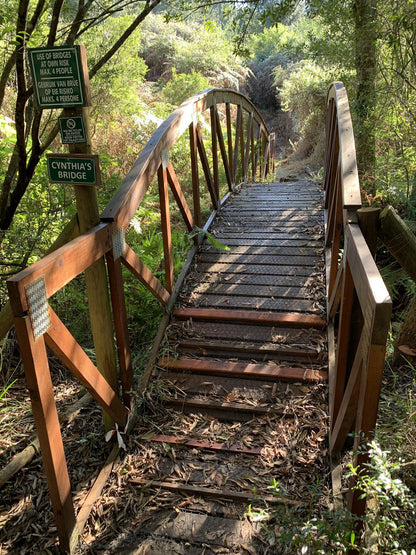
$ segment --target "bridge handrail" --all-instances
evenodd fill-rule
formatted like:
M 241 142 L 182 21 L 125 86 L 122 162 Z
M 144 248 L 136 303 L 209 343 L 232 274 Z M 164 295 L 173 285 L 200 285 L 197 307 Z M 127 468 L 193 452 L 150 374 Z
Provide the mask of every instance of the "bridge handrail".
M 46 349 L 47 344 L 74 375 L 88 390 L 94 398 L 122 429 L 128 421 L 128 407 L 133 386 L 133 375 L 121 263 L 125 265 L 151 292 L 164 305 L 166 313 L 172 308 L 178 285 L 174 289 L 168 186 L 171 190 L 189 231 L 202 225 L 199 194 L 198 155 L 214 209 L 209 222 L 221 206 L 220 194 L 218 149 L 222 158 L 229 192 L 236 186 L 237 176 L 243 181 L 247 179 L 250 163 L 252 179 L 256 178 L 258 165 L 262 180 L 274 164 L 274 135 L 269 133 L 261 116 L 254 106 L 244 95 L 229 89 L 210 89 L 187 100 L 164 121 L 147 143 L 132 168 L 103 212 L 100 224 L 32 265 L 8 280 L 8 290 L 35 420 L 59 537 L 63 549 L 72 550 L 83 523 L 76 520 L 71 493 L 71 489 L 50 374 Z M 103 256 L 106 256 L 119 364 L 122 398 L 102 375 L 48 303 L 50 297 Z M 124 233 L 156 174 L 158 179 L 165 266 L 165 285 L 163 285 L 125 242 Z M 193 213 L 188 206 L 172 164 L 169 160 L 169 150 L 187 128 L 189 132 L 192 179 Z M 212 151 L 212 173 L 197 120 L 197 116 L 210 109 Z M 226 143 L 224 139 L 218 108 L 218 104 L 225 104 Z M 234 127 L 232 120 L 231 105 L 236 105 Z M 85 521 L 89 511 L 84 510 L 80 513 Z M 196 251 L 195 245 L 190 255 Z
M 119 188 L 104 210 L 101 217 L 102 221 L 115 221 L 119 227 L 128 225 L 133 215 L 136 211 L 156 172 L 161 163 L 163 154 L 168 151 L 187 129 L 194 124 L 197 117 L 208 109 L 216 109 L 216 104 L 234 104 L 251 113 L 260 130 L 260 134 L 269 140 L 270 135 L 261 114 L 246 96 L 231 89 L 209 89 L 186 100 L 161 124 L 143 149 L 136 161 L 122 182 Z M 227 111 L 227 128 L 230 115 Z M 232 160 L 228 160 L 229 165 Z
M 330 453 L 336 456 L 344 446 L 349 433 L 355 429 L 353 466 L 361 466 L 368 460 L 365 451 L 359 448 L 374 434 L 385 356 L 386 344 L 391 314 L 391 299 L 379 272 L 359 224 L 358 214 L 361 207 L 361 197 L 351 116 L 346 91 L 343 83 L 335 82 L 330 87 L 327 100 L 325 175 L 326 241 L 329 356 L 330 416 Z M 365 512 L 365 501 L 355 487 L 355 482 L 351 479 L 348 497 L 348 509 L 360 516 Z

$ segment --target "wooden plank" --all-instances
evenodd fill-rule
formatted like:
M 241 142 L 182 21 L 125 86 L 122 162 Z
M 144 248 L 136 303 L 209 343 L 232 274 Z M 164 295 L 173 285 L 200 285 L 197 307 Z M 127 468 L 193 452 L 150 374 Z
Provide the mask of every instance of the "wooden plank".
M 341 173 L 343 197 L 343 207 L 351 210 L 361 208 L 361 193 L 359 183 L 353 128 L 346 90 L 342 83 L 337 82 L 332 84 L 327 99 L 334 98 L 337 110 L 336 114 L 338 126 L 340 150 L 339 155 L 341 167 Z
M 240 144 L 239 149 L 240 147 L 240 159 L 241 181 L 244 181 L 244 169 L 246 165 L 245 156 L 245 142 L 244 133 L 245 129 L 244 124 L 244 112 L 242 107 L 241 105 L 242 112 L 241 123 L 240 134 L 239 138 Z
M 116 393 L 94 365 L 91 360 L 76 341 L 53 310 L 50 307 L 50 316 L 52 325 L 46 333 L 45 338 L 47 344 L 59 358 L 62 362 L 74 375 L 90 393 L 92 397 L 96 400 L 118 425 L 124 428 L 127 422 L 128 410 L 122 403 Z
M 77 542 L 76 523 L 71 491 L 71 486 L 68 473 L 63 444 L 50 374 L 44 339 L 43 337 L 34 340 L 30 320 L 27 316 L 22 318 L 15 318 L 15 326 L 19 343 L 27 384 L 31 399 L 33 415 L 40 444 L 42 459 L 45 471 L 61 548 L 67 551 L 73 551 Z
M 199 180 L 198 162 L 197 151 L 198 153 L 197 125 L 192 122 L 189 127 L 190 147 L 191 168 L 192 180 L 193 201 L 194 217 L 195 224 L 200 227 L 201 225 L 200 189 Z
M 244 169 L 243 174 L 244 180 L 247 178 L 248 168 L 251 157 L 250 156 L 250 149 L 252 133 L 253 123 L 253 116 L 251 112 L 250 112 L 248 117 L 247 128 L 247 133 L 245 146 L 244 165 Z
M 212 177 L 208 159 L 202 137 L 199 127 L 197 127 L 196 132 L 197 142 L 197 146 L 201 163 L 203 169 L 208 190 L 210 194 L 212 204 L 214 209 L 218 209 L 219 205 L 219 200 L 218 196 L 216 192 L 215 185 L 214 181 Z
M 251 420 L 257 415 L 261 416 L 274 415 L 280 415 L 284 417 L 284 410 L 280 407 L 261 406 L 257 405 L 239 403 L 221 402 L 209 399 L 198 399 L 187 397 L 182 398 L 171 398 L 166 400 L 167 405 L 185 413 L 195 413 L 210 414 L 223 420 L 240 421 L 247 421 Z
M 237 238 L 237 234 L 228 233 L 219 233 L 215 230 L 214 237 L 230 247 L 257 247 L 264 248 L 269 247 L 283 249 L 292 249 L 294 253 L 301 254 L 312 254 L 318 250 L 322 253 L 323 243 L 318 239 L 309 239 L 307 236 L 298 238 L 291 236 L 281 238 L 267 239 L 253 236 L 250 234 L 245 235 L 241 238 Z M 230 250 L 234 252 L 234 248 Z
M 257 379 L 297 381 L 325 381 L 327 378 L 327 372 L 323 370 L 317 370 L 300 368 L 282 367 L 270 364 L 260 364 L 237 362 L 221 362 L 210 360 L 182 359 L 160 358 L 157 365 L 168 370 L 184 371 L 207 374 L 239 377 Z
M 235 310 L 255 310 L 266 311 L 311 313 L 312 314 L 321 314 L 324 309 L 314 302 L 306 299 L 293 299 L 279 298 L 230 296 L 204 294 L 195 299 L 194 304 L 199 307 L 222 308 L 227 308 Z
M 25 286 L 39 277 L 44 277 L 47 298 L 49 298 L 92 264 L 101 258 L 108 250 L 112 249 L 111 229 L 108 224 L 101 224 L 73 240 L 12 277 L 8 279 L 10 300 L 15 316 L 22 315 L 28 308 L 25 292 Z
M 227 295 L 232 296 L 255 297 L 295 299 L 302 300 L 316 300 L 316 289 L 311 295 L 311 290 L 305 287 L 293 286 L 283 286 L 263 285 L 259 284 L 255 285 L 242 283 L 229 283 L 228 281 L 221 283 L 200 283 L 194 287 L 190 288 L 190 292 L 196 296 L 195 298 L 208 294 L 211 295 L 218 295 L 222 296 Z M 324 296 L 324 290 L 320 291 Z
M 265 180 L 266 176 L 268 172 L 268 165 L 269 151 L 270 145 L 265 135 L 263 135 L 262 138 L 262 149 L 263 153 L 262 166 L 261 174 L 262 180 Z
M 354 359 L 342 399 L 337 414 L 336 420 L 332 422 L 331 426 L 330 441 L 330 449 L 331 453 L 339 453 L 344 445 L 348 435 L 351 431 L 355 420 L 358 403 L 361 371 L 363 363 L 364 349 L 369 347 L 364 344 L 364 335 L 362 332 L 358 347 L 356 351 Z
M 213 181 L 216 197 L 219 201 L 220 196 L 219 191 L 219 178 L 218 155 L 217 133 L 216 124 L 216 114 L 217 108 L 215 102 L 214 105 L 210 107 L 211 138 L 211 152 L 212 156 L 213 176 Z
M 195 496 L 202 496 L 213 497 L 217 499 L 229 499 L 245 503 L 256 498 L 252 491 L 250 492 L 246 492 L 227 490 L 221 490 L 212 488 L 193 486 L 183 483 L 151 480 L 149 481 L 143 478 L 132 478 L 130 481 L 144 486 L 156 488 L 166 489 L 170 491 L 178 491 L 186 495 Z M 298 506 L 302 504 L 297 501 L 285 498 L 281 496 L 267 496 L 261 495 L 262 498 L 265 502 L 286 504 L 294 506 Z M 205 519 L 210 518 L 205 515 L 199 515 Z M 224 524 L 224 519 L 216 519 L 221 521 L 223 527 Z M 203 540 L 206 540 L 205 535 Z
M 247 323 L 259 325 L 267 325 L 292 327 L 301 328 L 313 328 L 324 329 L 326 326 L 326 322 L 322 317 L 314 315 L 308 315 L 297 313 L 279 313 L 243 311 L 237 311 L 218 309 L 188 308 L 176 308 L 173 312 L 174 318 L 183 319 L 189 318 L 212 321 L 243 323 Z
M 332 243 L 334 235 L 334 230 L 336 222 L 336 210 L 339 203 L 337 198 L 341 195 L 340 191 L 339 172 L 338 170 L 335 176 L 335 181 L 329 193 L 330 196 L 326 200 L 328 207 L 326 212 L 327 216 L 327 223 L 325 233 L 325 246 L 330 246 Z
M 239 151 L 240 138 L 242 126 L 242 109 L 240 104 L 237 109 L 237 113 L 235 131 L 234 155 L 233 157 L 232 168 L 233 181 L 235 182 L 237 179 L 238 157 Z
M 349 263 L 354 270 L 353 275 L 354 283 L 361 307 L 369 307 L 369 310 L 375 310 L 375 305 L 380 305 L 377 310 L 380 312 L 380 320 L 375 322 L 376 327 L 374 333 L 373 344 L 385 345 L 385 321 L 390 318 L 391 308 L 391 299 L 383 280 L 373 259 L 358 224 L 347 224 L 346 229 L 347 255 Z M 380 322 L 380 337 L 377 336 L 378 323 Z M 363 309 L 364 317 L 367 315 Z
M 179 342 L 178 348 L 181 352 L 194 353 L 211 356 L 227 356 L 232 357 L 237 355 L 241 358 L 246 358 L 266 360 L 278 358 L 282 360 L 295 359 L 311 360 L 318 358 L 318 353 L 314 348 L 306 349 L 296 348 L 289 345 L 284 345 L 269 343 L 265 341 L 260 344 L 244 342 L 239 342 L 237 338 L 233 341 L 215 341 L 205 338 L 200 340 L 186 339 Z
M 231 255 L 242 254 L 276 256 L 290 256 L 311 257 L 322 256 L 322 248 L 289 246 L 273 245 L 231 245 L 227 242 L 227 246 L 231 249 L 227 252 Z M 210 245 L 205 245 L 200 248 L 200 254 L 205 253 L 218 254 L 218 249 L 209 244 Z
M 158 435 L 156 434 L 149 438 L 138 438 L 151 442 L 155 442 L 164 443 L 181 447 L 201 449 L 207 450 L 237 453 L 252 455 L 261 455 L 261 448 L 249 447 L 237 444 L 226 444 L 207 440 L 203 441 L 197 440 L 193 438 L 187 438 L 168 435 Z
M 254 121 L 251 127 L 250 140 L 251 165 L 251 176 L 253 181 L 255 181 L 256 175 L 256 164 L 255 149 L 254 128 Z
M 283 348 L 289 348 L 292 342 L 300 348 L 301 345 L 308 345 L 311 351 L 318 350 L 325 344 L 326 337 L 323 330 L 307 328 L 294 328 L 259 325 L 255 323 L 247 324 L 243 323 L 212 321 L 206 321 L 194 319 L 190 319 L 185 322 L 174 320 L 173 325 L 179 327 L 191 338 L 203 338 L 204 340 L 219 339 L 226 341 L 243 341 L 254 345 L 258 343 L 273 344 L 278 345 Z
M 309 276 L 283 275 L 272 275 L 257 273 L 250 274 L 246 273 L 217 273 L 209 272 L 195 272 L 195 281 L 202 286 L 207 286 L 207 284 L 224 284 L 228 285 L 235 284 L 241 284 L 255 286 L 284 287 L 294 291 L 301 289 L 305 289 L 309 291 L 315 290 L 317 292 L 324 291 L 324 286 L 321 282 L 320 276 L 315 274 Z
M 141 260 L 139 258 L 133 250 L 127 245 L 126 246 L 121 261 L 137 278 L 162 304 L 166 305 L 169 300 L 170 296 L 169 292 L 164 288 L 160 282 Z
M 314 266 L 303 266 L 305 267 L 288 265 L 258 264 L 244 264 L 220 262 L 208 262 L 198 261 L 198 268 L 201 272 L 233 274 L 258 275 L 263 275 L 299 277 L 308 277 L 314 273 Z
M 339 188 L 337 192 L 336 206 L 335 207 L 333 234 L 331 242 L 331 247 L 332 251 L 331 262 L 329 277 L 329 283 L 328 288 L 329 294 L 331 296 L 335 281 L 338 269 L 338 255 L 340 251 L 341 243 L 341 237 L 343 229 L 343 216 L 341 200 L 341 193 Z
M 169 162 L 167 169 L 167 175 L 168 183 L 188 229 L 188 231 L 192 231 L 194 226 L 193 219 L 191 212 L 189 208 L 186 200 L 184 196 L 172 164 Z
M 219 145 L 226 177 L 229 190 L 232 191 L 233 186 L 233 182 L 228 159 L 222 131 L 221 125 L 218 113 L 218 109 L 215 112 L 215 126 Z
M 350 266 L 345 258 L 344 263 L 345 268 L 343 274 L 343 278 L 341 298 L 341 307 L 336 356 L 333 392 L 333 404 L 330 408 L 330 415 L 332 424 L 335 424 L 345 388 L 347 376 L 347 364 L 350 347 L 351 323 L 351 317 L 353 308 L 354 288 L 353 280 Z
M 173 290 L 174 285 L 173 266 L 173 261 L 172 242 L 171 231 L 170 210 L 169 206 L 167 170 L 162 164 L 158 170 L 158 176 L 159 196 L 163 244 L 164 252 L 164 262 L 166 289 L 170 294 Z
M 233 187 L 235 184 L 233 170 L 232 166 L 233 158 L 233 151 L 232 130 L 231 113 L 230 108 L 230 104 L 228 101 L 226 104 L 226 122 L 227 134 L 228 154 L 228 158 L 230 175 Z
M 328 320 L 334 317 L 338 309 L 341 299 L 341 292 L 343 280 L 343 274 L 344 270 L 343 257 L 339 264 L 339 265 L 335 281 L 333 285 L 332 293 L 328 301 Z
M 122 272 L 121 263 L 120 259 L 115 260 L 111 251 L 107 255 L 107 263 L 114 323 L 118 355 L 120 380 L 122 387 L 123 402 L 127 407 L 131 408 L 131 393 L 134 384 L 133 373 L 127 315 Z
M 309 256 L 283 255 L 279 256 L 256 254 L 225 254 L 221 252 L 203 252 L 199 254 L 199 260 L 203 263 L 210 262 L 221 263 L 221 262 L 230 264 L 235 263 L 243 264 L 283 266 L 282 265 L 308 267 L 313 268 L 321 261 L 321 257 L 315 256 Z
M 231 377 L 213 376 L 208 377 L 203 375 L 171 372 L 159 373 L 159 378 L 170 388 L 172 384 L 180 388 L 183 392 L 190 393 L 195 393 L 205 395 L 223 395 L 229 393 L 243 394 L 248 398 L 254 399 L 259 402 L 271 402 L 274 398 L 274 390 L 276 390 L 276 383 L 272 381 L 247 379 L 240 378 L 237 380 Z M 281 387 L 286 389 L 287 384 L 282 382 Z
M 266 230 L 258 229 L 252 231 L 248 231 L 242 235 L 234 230 L 227 230 L 215 229 L 212 234 L 219 240 L 225 242 L 228 246 L 237 245 L 253 245 L 286 246 L 310 246 L 318 248 L 323 246 L 322 237 L 318 234 L 313 234 L 302 232 L 295 234 L 288 232 L 279 232 L 275 231 L 272 235 Z

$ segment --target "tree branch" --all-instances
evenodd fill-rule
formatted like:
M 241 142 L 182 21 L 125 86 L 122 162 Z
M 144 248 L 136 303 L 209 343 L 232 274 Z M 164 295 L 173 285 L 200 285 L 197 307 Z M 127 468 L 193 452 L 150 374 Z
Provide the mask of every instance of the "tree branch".
M 95 65 L 90 71 L 90 76 L 91 78 L 100 70 L 103 65 L 108 62 L 111 58 L 120 48 L 130 36 L 134 31 L 152 10 L 159 4 L 160 4 L 161 0 L 153 0 L 153 2 L 146 3 L 145 7 L 132 23 L 110 49 Z

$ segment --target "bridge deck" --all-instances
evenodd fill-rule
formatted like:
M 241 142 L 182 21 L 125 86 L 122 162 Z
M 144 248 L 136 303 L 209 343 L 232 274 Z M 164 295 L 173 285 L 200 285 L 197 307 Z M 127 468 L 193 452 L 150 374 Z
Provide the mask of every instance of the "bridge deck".
M 245 185 L 224 207 L 211 230 L 216 239 L 229 247 L 228 251 L 218 249 L 207 243 L 202 246 L 185 281 L 160 356 L 152 394 L 146 397 L 143 417 L 134 435 L 135 453 L 129 456 L 130 484 L 143 488 L 139 500 L 134 502 L 134 521 L 112 546 L 118 552 L 157 553 L 262 553 L 260 526 L 244 516 L 250 503 L 255 509 L 265 509 L 273 500 L 270 485 L 272 479 L 278 480 L 283 502 L 290 509 L 299 511 L 316 483 L 325 484 L 329 470 L 327 455 L 327 377 L 323 243 L 323 217 L 320 188 L 304 179 L 278 183 Z

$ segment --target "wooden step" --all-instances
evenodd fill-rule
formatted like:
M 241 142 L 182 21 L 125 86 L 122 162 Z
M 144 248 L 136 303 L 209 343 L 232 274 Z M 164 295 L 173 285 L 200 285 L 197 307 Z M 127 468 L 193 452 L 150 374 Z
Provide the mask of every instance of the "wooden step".
M 240 359 L 249 359 L 257 361 L 274 360 L 301 361 L 316 361 L 319 355 L 316 349 L 296 348 L 289 345 L 282 345 L 270 343 L 255 344 L 253 343 L 233 341 L 220 341 L 194 340 L 193 339 L 181 341 L 178 346 L 178 351 L 182 354 L 195 354 L 201 356 L 206 356 L 224 358 L 232 358 L 236 356 Z
M 299 328 L 313 328 L 324 329 L 326 326 L 326 321 L 320 316 L 316 315 L 297 313 L 275 313 L 256 311 L 193 308 L 176 308 L 173 312 L 173 316 L 179 319 L 185 319 L 190 318 L 198 320 L 243 323 L 250 323 L 258 325 L 294 327 Z
M 298 501 L 290 499 L 280 496 L 264 495 L 265 492 L 245 492 L 229 490 L 223 490 L 215 488 L 193 486 L 179 482 L 160 481 L 152 480 L 147 482 L 142 478 L 132 478 L 130 482 L 149 487 L 165 489 L 171 491 L 181 492 L 186 495 L 192 496 L 211 497 L 218 499 L 229 499 L 245 503 L 256 500 L 259 495 L 263 501 L 269 503 L 278 503 L 298 507 L 303 504 Z M 204 518 L 213 518 L 205 516 Z M 224 521 L 226 519 L 220 519 Z
M 229 444 L 204 440 L 203 441 L 192 438 L 187 438 L 169 435 L 164 435 L 156 434 L 149 438 L 142 438 L 147 441 L 167 444 L 185 448 L 198 449 L 236 453 L 252 455 L 261 455 L 261 449 L 254 447 L 248 447 L 236 444 Z
M 185 371 L 203 374 L 239 377 L 258 379 L 297 381 L 314 382 L 327 381 L 327 370 L 306 369 L 302 368 L 284 367 L 271 364 L 264 364 L 224 361 L 222 362 L 206 359 L 202 360 L 181 358 L 176 359 L 165 357 L 158 360 L 158 367 L 171 371 Z
M 256 416 L 279 415 L 284 416 L 284 411 L 281 407 L 271 406 L 261 406 L 254 404 L 247 404 L 232 402 L 222 402 L 210 399 L 198 399 L 187 397 L 182 398 L 172 398 L 166 400 L 166 405 L 172 407 L 185 413 L 196 413 L 209 414 L 222 420 L 245 422 L 251 420 Z

